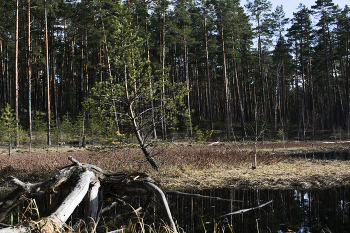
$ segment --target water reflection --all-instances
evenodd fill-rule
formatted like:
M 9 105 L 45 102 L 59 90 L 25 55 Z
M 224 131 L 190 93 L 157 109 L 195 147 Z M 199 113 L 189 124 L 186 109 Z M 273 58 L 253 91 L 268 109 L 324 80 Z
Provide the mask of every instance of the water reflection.
M 322 152 L 313 152 L 301 153 L 297 153 L 290 155 L 291 157 L 295 157 L 311 159 L 332 160 L 341 160 L 343 161 L 350 160 L 350 150 L 338 150 L 340 151 Z
M 185 232 L 213 232 L 219 229 L 226 228 L 225 232 L 267 232 L 323 232 L 348 232 L 350 228 L 349 201 L 349 187 L 345 186 L 331 189 L 317 190 L 272 190 L 250 189 L 245 190 L 229 189 L 221 189 L 203 190 L 195 192 L 203 195 L 214 196 L 236 200 L 241 200 L 244 202 L 231 202 L 216 200 L 210 200 L 195 198 L 187 198 L 174 195 L 168 196 L 169 201 L 174 217 Z M 262 208 L 254 210 L 241 214 L 230 216 L 225 219 L 220 218 L 221 215 L 243 209 L 252 208 L 260 205 L 272 199 L 273 203 Z M 233 229 L 230 230 L 227 224 Z
M 192 233 L 203 232 L 276 232 L 280 233 L 285 232 L 349 232 L 350 226 L 350 186 L 344 186 L 329 189 L 297 190 L 242 189 L 210 189 L 185 192 L 213 197 L 220 197 L 221 199 L 213 199 L 190 196 L 178 195 L 173 193 L 167 195 L 172 214 L 177 224 L 182 228 L 182 232 Z M 103 215 L 101 223 L 105 224 L 110 230 L 119 229 L 127 225 L 130 218 L 135 218 L 135 214 L 131 206 L 136 209 L 140 206 L 147 210 L 145 214 L 141 213 L 139 217 L 144 217 L 145 224 L 160 223 L 162 210 L 158 203 L 151 197 L 134 197 L 127 201 L 132 205 L 119 204 Z M 44 213 L 51 201 L 50 196 L 36 198 L 40 213 Z M 222 218 L 220 216 L 243 209 L 253 208 L 263 204 L 273 199 L 273 203 L 251 211 Z M 84 207 L 82 204 L 75 212 L 73 219 L 83 215 Z M 14 219 L 20 218 L 21 214 L 18 207 L 14 212 Z M 97 232 L 105 232 L 105 228 L 99 228 Z M 76 220 L 72 221 L 74 226 Z

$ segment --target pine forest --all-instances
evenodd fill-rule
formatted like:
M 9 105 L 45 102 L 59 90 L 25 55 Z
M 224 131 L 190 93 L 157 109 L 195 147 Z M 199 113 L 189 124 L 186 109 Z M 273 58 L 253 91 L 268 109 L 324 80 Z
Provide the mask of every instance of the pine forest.
M 130 138 L 136 138 L 141 146 L 150 139 L 166 140 L 193 139 L 202 141 L 209 138 L 222 141 L 245 140 L 313 140 L 350 139 L 350 7 L 336 5 L 330 0 L 317 0 L 310 9 L 301 3 L 290 19 L 286 18 L 282 5 L 273 9 L 269 0 L 249 0 L 245 5 L 238 0 L 83 0 L 79 1 L 57 0 L 0 0 L 0 98 L 2 142 L 22 144 L 36 142 L 48 145 L 77 138 L 93 143 L 102 140 L 115 143 Z

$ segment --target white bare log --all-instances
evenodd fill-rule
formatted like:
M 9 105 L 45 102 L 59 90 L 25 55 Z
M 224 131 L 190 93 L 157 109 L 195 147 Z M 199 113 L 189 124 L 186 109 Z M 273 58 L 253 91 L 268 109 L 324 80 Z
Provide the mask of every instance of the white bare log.
M 47 232 L 61 232 L 67 230 L 75 230 L 68 227 L 65 223 L 71 216 L 78 205 L 83 201 L 85 202 L 85 211 L 86 215 L 80 217 L 85 220 L 86 226 L 85 232 L 95 232 L 101 214 L 109 208 L 103 209 L 103 200 L 107 197 L 113 197 L 121 202 L 124 197 L 154 193 L 158 196 L 166 212 L 170 226 L 174 233 L 177 232 L 175 224 L 172 218 L 168 204 L 164 194 L 160 188 L 153 183 L 155 181 L 145 173 L 126 173 L 122 172 L 118 173 L 113 172 L 102 169 L 93 165 L 81 163 L 70 157 L 73 164 L 65 167 L 47 181 L 33 184 L 29 183 L 25 183 L 13 177 L 11 179 L 14 184 L 18 186 L 13 192 L 0 201 L 0 222 L 4 220 L 8 213 L 25 199 L 32 198 L 40 194 L 49 194 L 53 192 L 57 193 L 55 200 L 45 212 L 39 221 L 27 221 L 28 227 L 21 225 L 13 227 L 1 225 L 4 229 L 0 229 L 0 233 L 20 233 L 36 231 Z M 81 224 L 77 224 L 78 229 Z
M 19 226 L 14 227 L 12 226 L 7 228 L 1 229 L 0 228 L 0 233 L 30 233 L 31 231 L 31 230 L 29 227 Z
M 11 194 L 5 197 L 4 199 L 0 200 L 0 222 L 4 220 L 8 213 L 16 206 L 29 196 L 33 196 L 37 195 L 41 193 L 49 193 L 54 190 L 63 183 L 67 181 L 67 180 L 74 172 L 77 167 L 66 167 L 61 170 L 48 180 L 42 182 L 31 184 L 33 183 L 25 183 L 21 181 L 14 177 L 10 176 L 10 182 L 19 187 L 14 190 Z
M 207 146 L 215 146 L 219 144 L 221 142 L 218 141 L 216 142 L 211 143 Z
M 99 195 L 100 189 L 101 186 L 100 181 L 98 181 L 94 183 L 90 189 L 89 194 L 89 201 L 88 199 L 89 205 L 88 203 L 89 208 L 88 215 L 88 219 L 86 219 L 86 223 L 88 232 L 95 232 L 97 225 L 99 217 L 99 214 L 101 210 L 100 205 L 100 199 Z
M 122 233 L 126 232 L 126 228 L 121 228 L 123 229 L 120 229 L 108 232 L 109 233 Z
M 269 201 L 263 204 L 256 207 L 249 208 L 247 209 L 243 209 L 230 213 L 220 216 L 221 217 L 226 217 L 231 215 L 240 214 L 253 210 L 261 208 L 272 203 L 274 201 L 270 200 L 272 201 Z
M 144 182 L 144 184 L 149 190 L 154 192 L 162 203 L 164 208 L 166 212 L 166 214 L 168 218 L 168 222 L 174 233 L 177 233 L 177 229 L 172 217 L 169 206 L 164 193 L 163 192 L 159 187 L 152 183 L 148 182 Z
M 73 190 L 70 194 L 66 197 L 61 206 L 59 206 L 55 212 L 51 214 L 49 218 L 58 222 L 55 223 L 63 225 L 65 223 L 71 215 L 77 206 L 78 206 L 85 196 L 89 189 L 90 183 L 93 180 L 95 180 L 95 176 L 93 172 L 89 171 L 85 171 L 79 175 L 80 178 Z
M 90 205 L 89 216 L 94 219 L 96 220 L 98 216 L 99 202 L 99 192 L 100 186 L 101 186 L 99 181 L 97 181 L 92 187 L 90 191 Z

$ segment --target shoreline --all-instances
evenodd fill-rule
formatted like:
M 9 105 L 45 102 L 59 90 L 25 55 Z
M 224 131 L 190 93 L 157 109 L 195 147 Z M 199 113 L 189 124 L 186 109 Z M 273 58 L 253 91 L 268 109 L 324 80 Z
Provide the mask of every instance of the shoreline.
M 23 153 L 15 154 L 10 158 L 4 154 L 0 166 L 0 193 L 10 184 L 5 180 L 7 176 L 12 175 L 26 182 L 39 182 L 48 179 L 64 166 L 69 165 L 68 156 L 72 156 L 82 163 L 89 163 L 107 169 L 116 171 L 145 172 L 156 179 L 161 181 L 161 186 L 165 191 L 174 190 L 204 189 L 215 188 L 238 188 L 289 189 L 310 189 L 314 188 L 321 189 L 350 184 L 350 161 L 295 158 L 288 156 L 297 153 L 343 151 L 350 151 L 350 142 L 339 142 L 332 143 L 320 142 L 306 142 L 270 143 L 260 144 L 258 149 L 259 155 L 257 169 L 252 169 L 251 157 L 253 153 L 253 144 L 220 143 L 220 145 L 212 146 L 197 144 L 173 144 L 164 155 L 157 157 L 161 165 L 159 171 L 152 170 L 146 163 L 124 163 L 119 161 L 126 158 L 130 160 L 131 156 L 139 157 L 139 151 L 131 151 L 126 155 L 126 150 L 121 149 L 94 151 L 78 148 L 69 148 L 63 152 Z M 226 160 L 235 158 L 231 161 Z
M 213 167 L 214 168 L 198 169 L 194 170 L 190 168 L 177 169 L 172 167 L 168 171 L 158 174 L 152 174 L 156 179 L 161 178 L 161 186 L 166 190 L 206 189 L 215 188 L 232 188 L 243 189 L 251 188 L 274 189 L 323 189 L 350 184 L 350 161 L 324 160 L 300 159 L 294 158 L 272 164 L 259 164 L 256 169 L 252 169 L 251 164 L 243 164 L 239 166 L 229 166 L 225 168 Z

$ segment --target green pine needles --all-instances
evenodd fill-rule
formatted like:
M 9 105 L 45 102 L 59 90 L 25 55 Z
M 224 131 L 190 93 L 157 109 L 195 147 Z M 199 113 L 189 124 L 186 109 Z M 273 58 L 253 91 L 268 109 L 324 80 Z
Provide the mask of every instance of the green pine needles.
M 16 115 L 11 108 L 10 104 L 7 103 L 6 107 L 5 108 L 2 112 L 1 117 L 0 128 L 3 133 L 1 136 L 3 141 L 4 139 L 8 141 L 8 148 L 9 156 L 11 156 L 11 151 L 12 141 L 14 141 L 18 136 L 20 128 L 19 129 L 18 121 L 16 121 L 15 116 Z
M 108 47 L 112 63 L 112 75 L 108 80 L 96 83 L 95 87 L 91 91 L 91 97 L 85 100 L 84 105 L 91 120 L 100 122 L 100 128 L 107 132 L 114 131 L 115 135 L 122 134 L 128 135 L 131 133 L 136 137 L 139 146 L 145 155 L 147 161 L 151 164 L 153 168 L 157 169 L 158 165 L 153 158 L 152 150 L 149 150 L 148 146 L 150 139 L 156 139 L 156 131 L 162 129 L 176 125 L 179 119 L 187 118 L 183 99 L 188 92 L 185 83 L 169 83 L 167 71 L 152 70 L 151 65 L 144 56 L 144 52 L 143 47 L 145 43 L 145 39 L 138 37 L 138 27 L 131 27 L 132 16 L 130 10 L 121 4 L 119 4 L 116 11 L 106 20 L 109 24 L 108 39 L 109 37 Z

